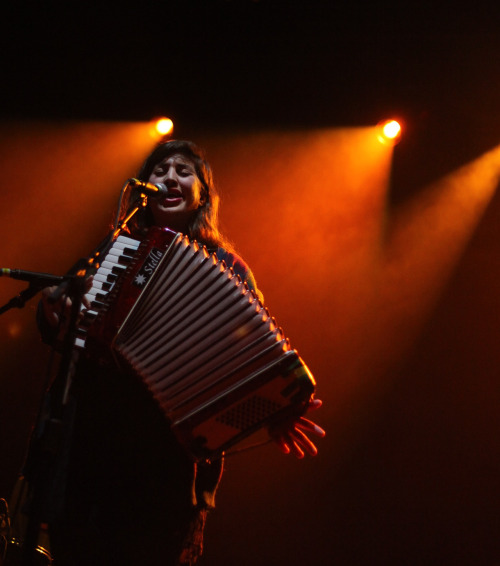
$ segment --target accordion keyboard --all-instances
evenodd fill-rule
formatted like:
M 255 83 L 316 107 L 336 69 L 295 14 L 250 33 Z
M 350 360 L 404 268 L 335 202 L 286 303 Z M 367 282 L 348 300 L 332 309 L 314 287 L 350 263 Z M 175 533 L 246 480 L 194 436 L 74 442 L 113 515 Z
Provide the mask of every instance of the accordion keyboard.
M 116 281 L 126 270 L 140 244 L 140 241 L 121 235 L 116 239 L 108 250 L 93 279 L 92 287 L 85 296 L 91 305 L 88 309 L 82 306 L 82 317 L 77 330 L 77 337 L 75 341 L 75 346 L 80 349 L 85 348 L 87 332 L 97 316 L 107 308 L 107 297 L 113 288 Z

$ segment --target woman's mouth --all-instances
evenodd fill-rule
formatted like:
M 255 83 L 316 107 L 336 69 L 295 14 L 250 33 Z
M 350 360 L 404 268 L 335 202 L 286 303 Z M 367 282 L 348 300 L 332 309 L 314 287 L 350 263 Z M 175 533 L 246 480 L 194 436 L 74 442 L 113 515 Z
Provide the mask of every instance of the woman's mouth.
M 163 198 L 161 202 L 162 206 L 170 207 L 175 206 L 181 203 L 183 199 L 182 192 L 176 189 L 168 189 L 168 193 L 166 197 Z

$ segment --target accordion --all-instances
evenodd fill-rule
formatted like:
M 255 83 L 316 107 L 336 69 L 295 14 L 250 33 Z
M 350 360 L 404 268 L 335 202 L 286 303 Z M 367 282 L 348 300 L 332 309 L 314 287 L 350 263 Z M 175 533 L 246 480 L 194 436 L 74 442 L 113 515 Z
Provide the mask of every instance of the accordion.
M 237 275 L 213 254 L 181 234 L 155 226 L 142 241 L 123 236 L 117 238 L 100 262 L 92 287 L 87 296 L 92 306 L 84 311 L 75 346 L 84 350 L 87 356 L 98 358 L 110 352 L 119 364 L 125 364 L 147 387 L 165 415 L 178 439 L 195 460 L 212 459 L 258 430 L 304 412 L 315 389 L 315 381 L 309 370 L 255 294 Z

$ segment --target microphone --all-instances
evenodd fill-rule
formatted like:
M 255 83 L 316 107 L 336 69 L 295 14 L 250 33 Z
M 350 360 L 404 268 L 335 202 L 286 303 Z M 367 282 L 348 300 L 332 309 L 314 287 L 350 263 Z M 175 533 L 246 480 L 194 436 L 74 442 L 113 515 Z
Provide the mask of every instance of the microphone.
M 128 180 L 129 185 L 139 189 L 148 196 L 161 197 L 168 195 L 168 191 L 167 186 L 161 183 L 154 184 L 134 178 Z
M 55 276 L 50 274 L 27 271 L 16 269 L 0 268 L 0 276 L 5 276 L 16 279 L 31 282 L 45 282 L 47 286 L 57 285 L 63 282 L 65 278 L 60 276 Z

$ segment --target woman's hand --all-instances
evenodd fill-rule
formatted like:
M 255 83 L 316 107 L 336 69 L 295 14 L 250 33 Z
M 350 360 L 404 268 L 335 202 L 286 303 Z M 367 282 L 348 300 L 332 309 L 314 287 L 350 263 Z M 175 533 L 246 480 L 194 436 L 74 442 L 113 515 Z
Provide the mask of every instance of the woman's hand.
M 284 422 L 271 428 L 269 432 L 272 439 L 284 454 L 292 454 L 300 459 L 304 458 L 306 453 L 314 457 L 318 452 L 316 445 L 307 436 L 311 434 L 320 437 L 324 437 L 326 433 L 323 429 L 310 420 L 303 417 L 299 417 Z M 321 407 L 322 401 L 318 399 L 312 399 L 309 404 L 308 411 L 317 409 Z
M 60 296 L 56 301 L 50 300 L 54 293 L 59 288 L 56 286 L 46 288 L 42 291 L 41 298 L 43 313 L 46 320 L 53 328 L 57 328 L 62 320 L 62 326 L 69 321 L 71 309 L 72 301 L 63 291 Z M 92 287 L 93 276 L 89 276 L 85 281 L 85 285 L 84 292 L 87 293 Z M 81 302 L 85 308 L 90 308 L 90 303 L 84 295 Z M 64 282 L 62 285 L 66 285 Z

